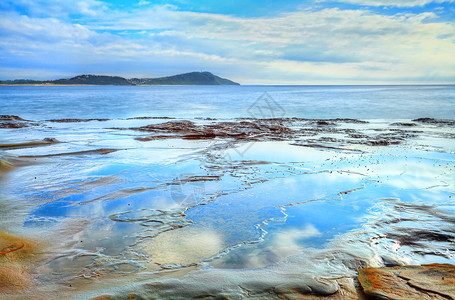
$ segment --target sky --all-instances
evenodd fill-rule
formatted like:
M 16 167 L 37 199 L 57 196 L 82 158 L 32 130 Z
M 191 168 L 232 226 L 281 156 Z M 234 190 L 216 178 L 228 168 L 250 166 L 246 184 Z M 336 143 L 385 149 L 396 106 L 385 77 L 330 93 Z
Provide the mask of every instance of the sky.
M 280 1 L 262 0 L 224 1 L 208 0 L 191 1 L 185 0 L 162 1 L 144 0 L 0 0 L 0 79 L 58 79 L 83 74 L 116 75 L 126 77 L 159 77 L 194 71 L 207 71 L 243 84 L 422 84 L 455 83 L 455 0 L 346 0 Z

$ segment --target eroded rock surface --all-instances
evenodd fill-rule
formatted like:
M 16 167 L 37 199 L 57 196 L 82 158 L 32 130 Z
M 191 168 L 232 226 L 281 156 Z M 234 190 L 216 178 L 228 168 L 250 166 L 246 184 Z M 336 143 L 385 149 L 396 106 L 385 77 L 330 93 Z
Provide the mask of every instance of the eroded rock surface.
M 193 140 L 198 140 L 220 138 L 229 139 L 237 141 L 279 141 L 292 140 L 295 145 L 333 149 L 337 149 L 341 146 L 352 145 L 383 146 L 400 144 L 411 138 L 416 138 L 423 131 L 385 128 L 381 129 L 373 129 L 379 133 L 367 134 L 353 128 L 345 128 L 346 124 L 365 124 L 369 122 L 355 119 L 311 119 L 289 118 L 261 119 L 245 119 L 230 121 L 218 121 L 201 124 L 188 120 L 171 121 L 139 127 L 129 128 L 133 130 L 150 133 L 149 136 L 136 137 L 136 140 L 144 142 L 154 140 L 170 139 L 174 138 Z M 308 138 L 327 134 L 343 136 L 343 139 L 324 136 L 317 138 Z M 412 127 L 407 122 L 405 127 Z M 401 126 L 406 123 L 395 123 Z
M 171 137 L 180 137 L 184 139 L 209 139 L 217 137 L 248 138 L 257 138 L 265 135 L 279 137 L 283 138 L 286 134 L 291 133 L 292 130 L 283 125 L 283 121 L 269 120 L 259 120 L 255 122 L 250 121 L 228 122 L 220 122 L 203 125 L 196 125 L 193 121 L 184 120 L 182 121 L 171 121 L 163 123 L 149 125 L 137 128 L 131 128 L 136 130 L 161 134 L 165 133 L 167 138 L 169 133 L 173 133 L 176 135 Z
M 425 118 L 418 118 L 411 121 L 427 124 L 429 124 L 441 126 L 445 125 L 448 126 L 455 126 L 455 120 L 443 119 Z
M 139 284 L 132 288 L 136 299 L 362 299 L 358 294 L 352 278 L 341 278 L 332 280 L 315 278 L 300 273 L 289 274 L 278 269 L 269 269 L 264 272 L 260 270 L 202 270 L 191 273 L 181 279 L 176 278 Z M 104 294 L 90 299 L 112 299 L 126 299 L 126 295 L 132 295 L 133 293 L 127 291 L 112 295 Z
M 386 267 L 382 268 L 367 268 L 359 270 L 359 274 L 358 279 L 366 295 L 375 299 L 455 299 L 455 265 L 447 264 L 426 264 L 428 265 L 416 266 Z
M 28 121 L 23 119 L 20 117 L 12 115 L 0 115 L 0 128 L 20 128 L 27 127 L 29 126 Z
M 107 121 L 110 119 L 101 119 L 97 118 L 99 119 L 53 119 L 47 120 L 48 122 L 61 123 L 77 123 L 82 122 L 99 121 Z
M 21 121 L 25 121 L 24 119 L 18 116 L 12 115 L 0 115 L 0 121 L 13 121 L 17 120 Z

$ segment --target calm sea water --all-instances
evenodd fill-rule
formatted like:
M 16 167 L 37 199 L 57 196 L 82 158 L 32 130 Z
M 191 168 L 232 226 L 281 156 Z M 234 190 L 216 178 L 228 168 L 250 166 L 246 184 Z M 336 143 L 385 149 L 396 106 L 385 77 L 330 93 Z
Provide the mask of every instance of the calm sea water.
M 252 112 L 255 117 L 267 117 L 278 116 L 312 118 L 410 119 L 420 117 L 449 118 L 455 117 L 455 86 L 450 86 L 0 86 L 0 114 L 11 114 L 34 120 L 40 120 L 54 118 L 121 118 L 143 116 L 159 116 L 189 118 L 198 117 L 234 118 L 251 116 L 248 110 L 264 92 L 268 93 L 278 107 L 273 107 L 274 115 L 264 115 L 257 112 Z

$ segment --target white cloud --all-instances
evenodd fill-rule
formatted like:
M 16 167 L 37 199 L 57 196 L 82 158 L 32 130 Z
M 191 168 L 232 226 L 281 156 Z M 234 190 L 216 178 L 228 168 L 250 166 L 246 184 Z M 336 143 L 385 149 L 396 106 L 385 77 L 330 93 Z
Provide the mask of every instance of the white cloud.
M 3 0 L 5 5 L 9 5 L 14 7 L 18 7 L 27 12 L 28 15 L 32 17 L 51 17 L 58 18 L 67 17 L 70 15 L 81 15 L 87 17 L 96 17 L 101 15 L 109 10 L 107 5 L 104 2 L 96 0 Z
M 168 75 L 175 71 L 210 70 L 244 83 L 331 83 L 446 82 L 455 80 L 455 26 L 453 22 L 437 22 L 437 16 L 433 13 L 382 15 L 366 10 L 352 10 L 330 9 L 297 11 L 272 17 L 244 18 L 214 14 L 179 11 L 173 6 L 149 6 L 128 12 L 109 10 L 95 1 L 87 1 L 75 10 L 85 12 L 90 18 L 81 20 L 81 24 L 71 23 L 64 18 L 28 17 L 10 13 L 0 13 L 0 50 L 3 56 L 15 58 L 29 56 L 26 60 L 39 59 L 39 55 L 66 58 L 59 62 L 62 68 L 67 64 L 96 71 L 105 68 L 122 75 Z M 146 74 L 144 69 L 156 72 Z M 165 73 L 155 73 L 161 68 Z M 92 18 L 95 12 L 99 17 Z
M 453 0 L 336 0 L 339 2 L 359 5 L 366 6 L 378 6 L 401 7 L 411 7 L 422 6 L 426 5 L 430 3 L 453 3 Z M 325 2 L 325 0 L 321 0 L 317 2 Z
M 85 27 L 78 24 L 71 24 L 59 21 L 58 19 L 52 18 L 31 18 L 27 16 L 11 13 L 1 14 L 0 12 L 0 32 L 7 36 L 16 38 L 21 37 L 27 37 L 36 41 L 47 42 L 64 39 L 73 41 L 80 40 L 86 40 L 95 35 L 96 34 Z
M 151 3 L 151 2 L 143 0 L 140 0 L 138 3 L 139 6 L 144 6 L 152 4 Z

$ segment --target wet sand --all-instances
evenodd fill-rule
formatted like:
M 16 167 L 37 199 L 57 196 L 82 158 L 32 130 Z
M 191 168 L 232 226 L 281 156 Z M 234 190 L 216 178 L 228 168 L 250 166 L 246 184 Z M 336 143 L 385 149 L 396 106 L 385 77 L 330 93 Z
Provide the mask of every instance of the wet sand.
M 39 244 L 36 242 L 29 239 L 16 236 L 0 231 L 0 296 L 12 295 L 19 294 L 33 287 L 33 281 L 31 271 L 33 264 L 37 261 L 37 257 Z

